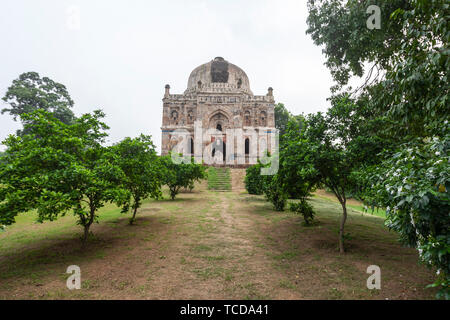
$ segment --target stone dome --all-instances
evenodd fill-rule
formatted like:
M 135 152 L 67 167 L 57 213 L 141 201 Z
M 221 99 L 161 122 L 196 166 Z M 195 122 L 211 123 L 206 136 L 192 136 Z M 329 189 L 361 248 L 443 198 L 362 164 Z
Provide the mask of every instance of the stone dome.
M 211 61 L 201 65 L 193 70 L 189 76 L 188 85 L 186 92 L 203 91 L 217 91 L 213 89 L 221 89 L 233 92 L 242 92 L 252 94 L 250 89 L 249 80 L 246 74 L 242 69 L 220 57 L 216 57 Z

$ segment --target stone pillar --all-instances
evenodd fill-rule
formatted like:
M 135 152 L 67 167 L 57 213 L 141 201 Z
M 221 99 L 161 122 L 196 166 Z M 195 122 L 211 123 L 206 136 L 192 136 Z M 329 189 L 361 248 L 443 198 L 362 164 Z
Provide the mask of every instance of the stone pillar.
M 164 97 L 166 98 L 169 97 L 170 93 L 170 86 L 171 85 L 167 84 L 165 86 L 165 93 Z

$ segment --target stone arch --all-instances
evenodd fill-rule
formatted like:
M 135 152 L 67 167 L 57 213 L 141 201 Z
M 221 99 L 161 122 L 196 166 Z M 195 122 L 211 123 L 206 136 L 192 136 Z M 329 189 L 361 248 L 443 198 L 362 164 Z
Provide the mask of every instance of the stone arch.
M 222 131 L 225 131 L 230 125 L 230 121 L 231 117 L 228 113 L 220 109 L 213 112 L 209 115 L 209 120 L 208 127 L 210 128 L 217 129 L 217 128 L 219 124 L 222 129 Z
M 187 116 L 187 123 L 189 124 L 193 124 L 195 119 L 194 117 L 194 113 L 192 109 L 190 109 L 189 111 L 188 109 Z
M 251 126 L 251 114 L 249 110 L 245 110 L 244 113 L 244 125 L 247 126 Z
M 170 115 L 170 120 L 171 124 L 173 124 L 178 125 L 179 117 L 178 111 L 176 110 L 171 110 Z
M 262 126 L 266 126 L 267 124 L 267 113 L 265 111 L 261 111 L 260 115 L 261 125 Z

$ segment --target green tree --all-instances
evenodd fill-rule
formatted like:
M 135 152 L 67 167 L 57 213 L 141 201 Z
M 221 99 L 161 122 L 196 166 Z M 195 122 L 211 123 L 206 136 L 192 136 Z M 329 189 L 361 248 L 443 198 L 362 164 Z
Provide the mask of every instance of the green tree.
M 450 158 L 449 154 L 450 144 L 450 136 L 445 139 L 427 139 L 414 142 L 405 143 L 396 153 L 385 158 L 380 166 L 371 167 L 368 171 L 370 187 L 366 189 L 366 194 L 377 204 L 386 208 L 387 219 L 386 224 L 389 228 L 398 232 L 402 243 L 409 246 L 417 247 L 421 260 L 427 265 L 437 270 L 437 279 L 432 286 L 441 288 L 438 294 L 439 298 L 450 299 L 450 191 Z
M 187 188 L 192 189 L 195 181 L 199 181 L 206 178 L 206 171 L 204 166 L 200 164 L 196 164 L 191 161 L 190 163 L 175 163 L 172 159 L 171 154 L 161 157 L 161 161 L 165 168 L 163 180 L 163 184 L 169 187 L 171 199 L 174 200 L 176 196 L 180 191 L 181 188 Z
M 303 216 L 305 225 L 310 225 L 314 219 L 315 213 L 312 206 L 305 200 L 307 199 L 301 199 L 300 202 L 296 202 L 290 203 L 290 210 L 294 212 Z
M 279 103 L 274 106 L 275 119 L 275 126 L 279 131 L 280 136 L 281 138 L 284 134 L 287 127 L 288 122 L 291 117 L 291 113 L 287 110 L 283 103 Z
M 434 212 L 435 208 L 445 208 L 448 200 L 442 195 L 432 197 L 433 201 L 422 200 L 421 206 L 414 199 L 431 199 L 429 193 L 437 187 L 432 178 L 420 180 L 414 178 L 426 168 L 437 171 L 438 166 L 429 164 L 436 158 L 430 151 L 431 144 L 444 146 L 449 144 L 449 116 L 448 107 L 449 89 L 447 76 L 450 68 L 449 49 L 450 34 L 448 21 L 450 6 L 447 0 L 417 0 L 407 1 L 399 0 L 385 1 L 329 0 L 319 1 L 309 0 L 308 32 L 317 45 L 323 46 L 328 66 L 335 81 L 334 93 L 342 89 L 352 76 L 363 76 L 365 65 L 369 67 L 366 80 L 353 94 L 359 104 L 364 102 L 373 113 L 368 119 L 377 119 L 384 124 L 379 127 L 379 134 L 391 141 L 386 151 L 372 158 L 378 161 L 361 168 L 355 176 L 359 181 L 360 196 L 367 200 L 391 207 L 397 201 L 398 210 L 389 210 L 387 225 L 400 233 L 401 239 L 421 250 L 420 257 L 429 265 L 433 265 L 440 270 L 440 297 L 449 297 L 448 276 L 448 254 L 450 246 L 448 239 L 450 230 L 445 219 L 430 219 L 430 212 Z M 369 30 L 365 26 L 368 15 L 365 10 L 370 4 L 377 4 L 381 9 L 381 30 Z M 410 190 L 403 200 L 402 192 L 395 200 L 388 192 L 381 192 L 375 196 L 372 189 L 387 190 L 394 184 L 404 191 L 407 184 Z M 403 171 L 392 159 L 397 155 L 406 156 L 408 168 Z M 405 150 L 421 150 L 417 155 L 407 156 Z M 435 250 L 437 237 L 441 237 L 439 250 Z M 443 148 L 441 156 L 448 157 L 448 148 Z M 392 181 L 391 175 L 395 170 L 398 180 Z M 419 227 L 416 221 L 429 225 Z M 448 181 L 441 181 L 439 185 L 446 186 Z
M 30 121 L 21 118 L 21 114 L 30 113 L 37 110 L 43 110 L 52 113 L 55 118 L 66 124 L 71 124 L 74 120 L 74 115 L 71 109 L 74 104 L 65 86 L 47 77 L 41 78 L 37 72 L 27 72 L 20 75 L 18 79 L 13 80 L 12 85 L 8 88 L 3 100 L 11 107 L 2 109 L 2 114 L 7 113 L 13 116 L 13 120 L 21 119 L 22 121 Z M 17 132 L 21 135 L 21 130 Z
M 327 118 L 320 113 L 308 116 L 308 125 L 305 134 L 309 144 L 308 151 L 309 155 L 308 159 L 313 167 L 317 176 L 314 177 L 313 181 L 317 179 L 319 184 L 325 186 L 331 190 L 338 200 L 342 207 L 342 216 L 339 231 L 339 249 L 342 254 L 345 251 L 344 246 L 344 227 L 347 219 L 346 194 L 352 187 L 349 180 L 350 174 L 353 168 L 353 164 L 349 160 L 349 153 L 341 142 L 336 140 L 335 136 L 329 129 Z
M 364 119 L 364 113 L 348 96 L 344 95 L 332 99 L 332 106 L 324 116 L 322 113 L 312 114 L 307 117 L 304 133 L 300 137 L 292 141 L 293 148 L 300 146 L 303 150 L 298 155 L 298 160 L 302 165 L 304 171 L 302 175 L 313 184 L 326 187 L 332 191 L 342 206 L 342 216 L 339 231 L 339 249 L 342 254 L 344 250 L 344 229 L 347 218 L 347 209 L 346 205 L 348 196 L 358 189 L 358 180 L 354 178 L 354 174 L 363 166 L 370 162 L 374 155 L 378 153 L 383 146 L 376 136 L 371 135 L 373 123 Z
M 267 200 L 272 203 L 276 211 L 284 211 L 286 206 L 287 202 L 288 195 L 286 189 L 286 185 L 279 175 L 275 174 L 276 175 L 269 175 L 263 176 L 264 181 L 263 186 L 263 192 Z
M 278 173 L 286 187 L 286 191 L 290 199 L 300 199 L 304 201 L 310 196 L 312 191 L 314 191 L 316 183 L 310 173 L 314 171 L 311 165 L 307 160 L 307 154 L 304 153 L 308 150 L 307 142 L 303 136 L 305 127 L 305 119 L 301 116 L 291 117 L 291 118 L 288 122 L 285 134 L 284 133 L 283 143 L 280 144 L 280 161 Z
M 192 162 L 188 168 L 188 175 L 190 179 L 188 186 L 188 188 L 191 192 L 194 188 L 194 183 L 207 178 L 206 168 L 201 164 L 195 164 L 192 158 Z
M 110 161 L 109 149 L 101 145 L 107 135 L 105 131 L 108 127 L 100 121 L 105 115 L 100 111 L 96 111 L 92 114 L 86 114 L 75 120 L 72 125 L 65 124 L 57 119 L 50 113 L 42 110 L 38 110 L 29 114 L 21 114 L 27 134 L 21 136 L 11 135 L 3 142 L 8 148 L 6 152 L 6 164 L 0 164 L 0 183 L 3 187 L 0 191 L 0 224 L 8 225 L 14 223 L 17 214 L 37 209 L 39 223 L 48 220 L 52 221 L 71 210 L 78 218 L 77 224 L 83 226 L 84 230 L 83 243 L 88 239 L 90 225 L 98 219 L 98 210 L 108 202 L 123 202 L 130 194 L 120 186 L 124 176 L 122 169 Z
M 162 196 L 161 192 L 161 188 L 163 172 L 163 168 L 156 153 L 155 148 L 150 136 L 142 135 L 134 139 L 126 138 L 111 148 L 114 156 L 114 163 L 121 168 L 125 176 L 122 182 L 123 188 L 129 191 L 130 197 L 122 206 L 124 212 L 128 212 L 131 207 L 133 213 L 129 223 L 132 224 L 134 223 L 137 211 L 141 206 L 144 199 L 150 198 L 158 199 Z
M 263 188 L 264 180 L 262 175 L 261 174 L 261 168 L 264 166 L 259 162 L 255 165 L 249 166 L 246 170 L 246 174 L 244 182 L 245 182 L 245 187 L 248 193 L 250 194 L 259 195 L 263 194 Z
M 255 165 L 249 167 L 246 171 L 245 183 L 247 191 L 251 194 L 265 194 L 267 200 L 271 202 L 277 211 L 283 211 L 287 202 L 287 198 L 296 199 L 301 199 L 302 204 L 306 202 L 306 198 L 310 196 L 316 185 L 316 181 L 311 181 L 312 177 L 309 174 L 311 170 L 311 163 L 304 161 L 306 148 L 305 147 L 306 140 L 301 137 L 302 131 L 305 127 L 305 120 L 303 116 L 291 116 L 286 124 L 283 141 L 280 145 L 280 151 L 279 156 L 280 160 L 278 172 L 274 175 L 265 176 L 261 174 L 261 169 L 267 166 L 259 162 Z
M 286 191 L 287 187 L 283 180 L 281 180 L 278 174 L 270 175 L 262 175 L 261 170 L 262 168 L 270 166 L 270 162 L 264 165 L 258 159 L 258 163 L 249 167 L 246 169 L 245 184 L 246 189 L 249 194 L 254 194 L 259 195 L 264 194 L 267 200 L 273 204 L 275 210 L 280 211 L 284 211 L 287 202 L 288 194 Z
M 306 225 L 310 224 L 314 217 L 314 210 L 307 200 L 315 189 L 319 181 L 315 170 L 312 164 L 309 160 L 308 147 L 308 141 L 304 138 L 305 120 L 302 116 L 296 116 L 289 120 L 284 138 L 284 142 L 280 147 L 280 166 L 277 175 L 283 180 L 286 187 L 287 193 L 291 199 L 299 199 L 300 202 L 290 203 L 290 210 L 303 216 Z
M 336 83 L 335 91 L 346 85 L 352 76 L 363 76 L 367 64 L 369 76 L 359 89 L 361 94 L 367 96 L 372 109 L 377 110 L 379 115 L 388 119 L 382 129 L 407 140 L 411 137 L 440 135 L 442 121 L 449 118 L 448 108 L 449 90 L 447 75 L 449 71 L 449 45 L 450 35 L 448 21 L 450 12 L 448 0 L 394 0 L 390 1 L 330 0 L 319 1 L 309 0 L 308 31 L 316 45 L 323 46 L 327 64 Z M 382 30 L 370 30 L 365 26 L 369 16 L 365 11 L 370 4 L 377 4 L 381 10 Z

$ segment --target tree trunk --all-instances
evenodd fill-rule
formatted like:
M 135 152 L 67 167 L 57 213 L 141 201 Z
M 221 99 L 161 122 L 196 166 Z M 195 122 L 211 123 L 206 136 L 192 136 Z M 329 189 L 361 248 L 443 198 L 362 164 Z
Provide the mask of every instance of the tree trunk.
M 89 233 L 90 224 L 86 224 L 85 226 L 84 224 L 84 232 L 83 241 L 83 245 L 86 245 L 88 239 Z
M 94 220 L 95 214 L 95 208 L 91 206 L 90 211 L 90 216 L 88 221 L 87 222 L 84 226 L 84 230 L 83 245 L 86 245 L 87 243 L 88 238 L 89 234 L 89 229 Z
M 346 203 L 346 199 L 344 198 L 341 202 L 342 210 L 343 208 L 343 213 L 340 225 L 339 238 L 339 247 L 340 253 L 344 253 L 345 252 L 344 243 L 344 227 L 347 217 Z
M 136 214 L 138 209 L 139 208 L 135 207 L 134 210 L 132 218 L 130 220 L 130 225 L 132 225 L 134 223 Z

